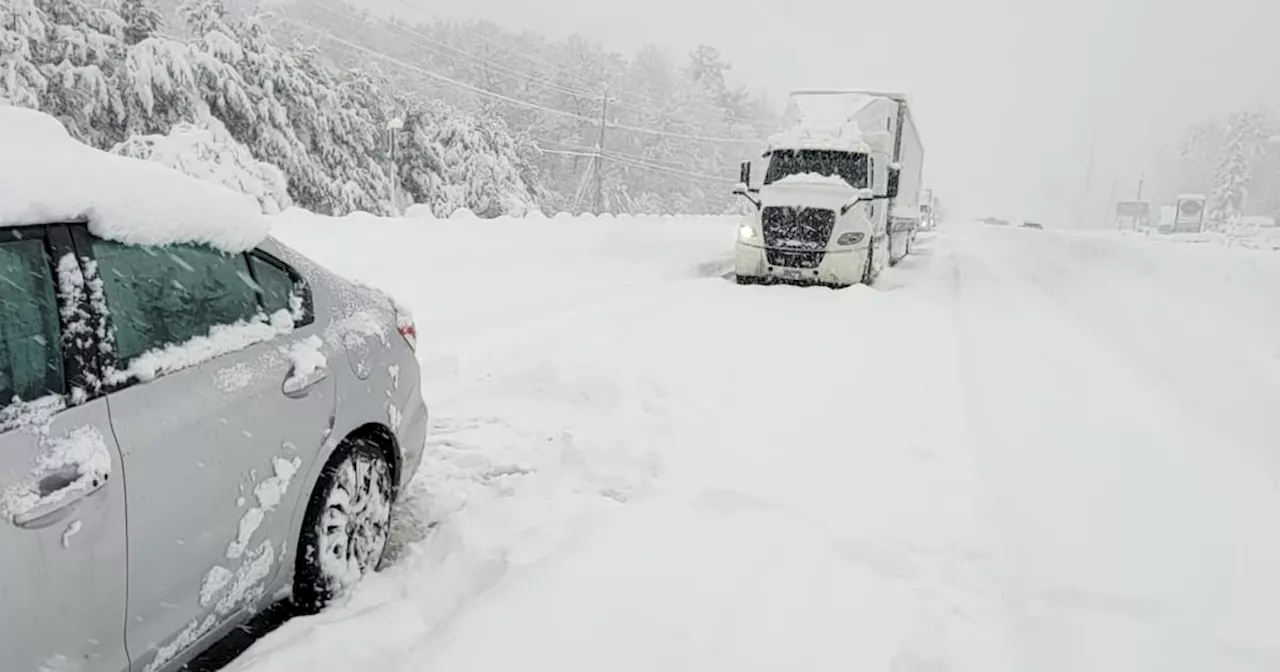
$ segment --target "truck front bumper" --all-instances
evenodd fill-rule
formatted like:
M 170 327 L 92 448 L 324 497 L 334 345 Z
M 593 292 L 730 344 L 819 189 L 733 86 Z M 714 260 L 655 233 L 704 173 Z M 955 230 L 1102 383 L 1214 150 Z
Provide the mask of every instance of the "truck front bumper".
M 736 246 L 735 272 L 740 281 L 761 283 L 778 282 L 801 284 L 813 284 L 842 287 L 862 282 L 869 247 L 864 245 L 857 248 L 844 248 L 826 251 L 815 268 L 800 268 L 773 264 L 769 263 L 765 246 L 739 241 Z

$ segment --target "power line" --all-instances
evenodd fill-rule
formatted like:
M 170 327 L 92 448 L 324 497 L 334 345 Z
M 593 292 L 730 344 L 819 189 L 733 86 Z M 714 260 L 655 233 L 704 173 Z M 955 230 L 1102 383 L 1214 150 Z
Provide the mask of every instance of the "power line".
M 493 70 L 510 79 L 518 79 L 552 89 L 565 94 L 594 100 L 602 98 L 600 93 L 573 88 L 548 79 L 536 77 L 531 73 L 515 69 L 447 44 L 412 27 L 385 20 L 373 19 L 379 23 L 376 27 L 385 27 L 400 33 L 406 41 L 433 54 L 447 58 L 461 58 Z M 617 106 L 658 116 L 666 116 L 672 113 L 666 110 L 634 104 L 621 100 L 609 100 Z M 333 15 L 374 27 L 369 21 L 359 16 L 326 6 L 322 3 L 315 3 L 314 6 Z M 768 133 L 767 129 L 754 122 L 717 119 L 704 115 L 690 115 L 705 121 L 716 121 L 741 124 L 761 133 Z M 662 103 L 646 96 L 625 90 L 620 90 L 616 92 L 645 98 L 656 105 Z M 608 84 L 600 83 L 603 89 Z M 482 41 L 493 44 L 481 37 Z M 451 53 L 441 53 L 442 49 Z M 555 69 L 562 69 L 546 64 Z
M 515 98 L 475 86 L 406 62 L 400 59 L 363 46 L 293 19 L 282 19 L 283 22 L 318 34 L 337 44 L 379 59 L 446 84 L 452 85 L 478 95 L 502 101 L 516 106 L 545 112 L 595 125 L 600 121 L 576 113 L 549 107 Z M 760 141 L 725 137 L 702 136 L 620 124 L 607 124 L 612 129 L 702 142 L 758 145 Z
M 609 150 L 611 151 L 605 152 L 605 158 L 614 158 L 629 159 L 636 162 L 654 165 L 661 167 L 693 172 L 697 172 L 697 169 L 689 165 L 668 160 L 659 159 L 652 157 Z M 553 140 L 537 139 L 541 151 L 554 153 L 577 154 L 594 157 L 597 153 L 594 148 L 575 145 Z M 556 152 L 540 147 L 544 143 L 560 146 L 560 150 Z
M 418 47 L 445 58 L 462 58 L 495 70 L 507 77 L 521 79 L 571 95 L 594 99 L 599 98 L 601 94 L 568 87 L 555 82 L 536 78 L 530 74 L 512 69 L 484 58 L 447 45 L 414 29 L 391 22 L 380 21 L 379 27 L 386 27 L 402 34 L 409 33 L 420 39 L 402 38 Z M 312 6 L 334 15 L 373 27 L 368 21 L 358 16 L 325 6 L 323 3 L 316 3 Z M 453 53 L 442 53 L 442 50 Z
M 605 157 L 619 157 L 646 164 L 651 164 L 679 170 L 688 170 L 695 173 L 699 171 L 692 166 L 665 159 L 656 159 L 652 156 L 646 156 L 624 152 L 610 150 L 605 153 Z M 586 153 L 584 155 L 595 156 L 595 147 L 589 147 L 553 140 L 543 140 L 543 138 L 535 138 L 540 148 L 545 143 L 558 146 L 562 151 Z
M 612 161 L 626 167 L 654 172 L 669 173 L 692 178 L 732 184 L 734 181 L 724 177 L 678 169 L 656 164 L 647 164 L 639 161 L 625 160 L 619 155 L 612 153 L 598 154 L 594 152 L 583 152 L 563 150 L 540 149 L 541 152 L 549 154 L 588 158 L 601 158 Z
M 605 154 L 605 158 L 613 161 L 621 165 L 634 168 L 659 172 L 664 172 L 687 177 L 729 184 L 735 183 L 735 181 L 725 177 L 676 169 L 663 166 L 645 164 L 628 160 L 624 160 L 614 156 Z
M 495 43 L 477 31 L 465 22 L 456 19 L 451 22 L 486 44 L 508 54 L 520 57 L 530 63 L 548 68 L 554 71 L 553 75 L 562 74 L 574 79 L 587 86 L 602 88 L 609 83 L 604 80 L 590 80 L 583 76 L 568 70 L 562 66 L 553 64 L 543 59 L 520 50 Z M 429 11 L 409 5 L 408 0 L 398 0 L 399 4 L 420 16 L 424 15 L 435 18 L 440 23 L 444 18 Z M 644 94 L 623 90 L 618 93 L 624 93 L 638 99 L 657 104 L 660 102 Z
M 583 152 L 563 150 L 559 150 L 543 148 L 539 148 L 539 152 L 548 154 L 570 156 L 579 157 L 594 158 L 598 156 L 595 152 Z

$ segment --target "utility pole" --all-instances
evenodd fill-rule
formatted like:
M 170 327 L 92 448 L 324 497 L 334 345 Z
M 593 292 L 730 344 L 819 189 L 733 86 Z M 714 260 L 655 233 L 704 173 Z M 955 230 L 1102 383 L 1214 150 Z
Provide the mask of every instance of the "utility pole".
M 1089 156 L 1085 174 L 1083 190 L 1078 207 L 1077 218 L 1077 228 L 1084 228 L 1086 215 L 1088 210 L 1088 203 L 1091 186 L 1093 169 L 1096 152 L 1096 135 L 1091 140 Z
M 603 174 L 604 150 L 607 120 L 608 90 L 606 86 L 602 99 L 600 126 L 597 144 L 595 162 L 595 212 L 600 215 L 603 211 Z
M 391 185 L 391 196 L 392 206 L 398 216 L 400 213 L 398 198 L 398 167 L 396 155 L 397 145 L 397 132 L 403 128 L 403 120 L 399 117 L 395 117 L 387 122 L 387 129 L 389 133 L 390 153 L 390 166 L 389 172 Z

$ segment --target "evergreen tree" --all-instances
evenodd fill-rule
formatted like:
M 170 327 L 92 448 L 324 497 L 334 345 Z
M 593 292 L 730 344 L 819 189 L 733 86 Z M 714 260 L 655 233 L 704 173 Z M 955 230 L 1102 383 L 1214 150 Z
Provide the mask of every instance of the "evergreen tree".
M 119 12 L 124 23 L 123 35 L 126 45 L 134 45 L 154 36 L 163 23 L 163 19 L 159 11 L 150 5 L 147 0 L 122 0 Z
M 1243 214 L 1249 186 L 1252 179 L 1253 158 L 1260 153 L 1264 139 L 1265 116 L 1259 113 L 1241 112 L 1232 115 L 1228 120 L 1225 145 L 1216 169 L 1210 216 L 1216 222 L 1227 222 Z

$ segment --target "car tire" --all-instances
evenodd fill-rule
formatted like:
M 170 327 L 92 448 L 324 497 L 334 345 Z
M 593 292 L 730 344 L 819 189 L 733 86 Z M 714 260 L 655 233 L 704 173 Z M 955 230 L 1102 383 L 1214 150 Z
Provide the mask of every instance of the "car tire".
M 386 547 L 390 529 L 390 517 L 394 494 L 391 465 L 378 445 L 368 440 L 344 441 L 326 464 L 314 490 L 304 518 L 298 547 L 293 586 L 293 603 L 299 611 L 306 614 L 316 613 L 346 593 L 365 575 L 377 569 Z

